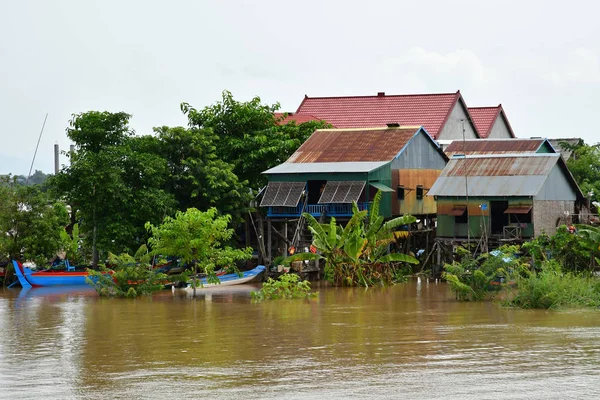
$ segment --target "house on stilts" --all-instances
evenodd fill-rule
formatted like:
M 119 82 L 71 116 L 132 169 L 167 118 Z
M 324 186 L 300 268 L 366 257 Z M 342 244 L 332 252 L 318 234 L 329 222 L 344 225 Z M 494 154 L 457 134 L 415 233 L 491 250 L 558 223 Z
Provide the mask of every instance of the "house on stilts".
M 302 215 L 308 213 L 321 220 L 333 217 L 340 221 L 348 220 L 352 215 L 352 202 L 356 202 L 360 210 L 368 210 L 377 191 L 381 190 L 383 194 L 379 213 L 386 218 L 406 214 L 417 216 L 423 226 L 433 231 L 432 219 L 436 213 L 435 199 L 425 196 L 447 163 L 447 157 L 423 127 L 389 124 L 385 128 L 319 129 L 285 162 L 264 172 L 269 181 L 259 206 L 267 208 L 267 257 L 270 261 L 273 256 L 287 255 L 291 247 L 302 249 L 310 243 L 310 237 L 302 237 L 305 227 Z
M 525 240 L 537 237 L 542 233 L 553 234 L 559 225 L 574 223 L 573 218 L 585 205 L 585 198 L 559 153 L 521 153 L 519 154 L 500 154 L 456 155 L 451 158 L 428 194 L 437 200 L 437 240 L 452 244 L 468 242 L 477 243 L 479 250 L 484 252 L 503 243 L 520 243 Z

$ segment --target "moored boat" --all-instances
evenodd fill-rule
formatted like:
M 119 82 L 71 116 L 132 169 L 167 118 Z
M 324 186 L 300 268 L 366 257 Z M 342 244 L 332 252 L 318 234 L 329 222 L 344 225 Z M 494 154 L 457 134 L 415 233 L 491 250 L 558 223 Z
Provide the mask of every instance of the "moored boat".
M 23 288 L 30 287 L 38 287 L 64 285 L 86 285 L 86 278 L 88 274 L 87 270 L 77 270 L 66 262 L 66 269 L 62 270 L 50 269 L 38 271 L 34 271 L 18 262 L 13 259 L 13 263 L 16 275 L 20 283 Z
M 260 265 L 255 268 L 251 270 L 243 272 L 241 276 L 236 273 L 228 274 L 217 276 L 220 283 L 216 283 L 208 282 L 206 277 L 200 278 L 198 281 L 199 283 L 196 289 L 215 287 L 237 285 L 251 282 L 255 279 L 262 273 L 266 270 L 266 266 Z M 193 287 L 189 284 L 185 289 L 193 290 Z

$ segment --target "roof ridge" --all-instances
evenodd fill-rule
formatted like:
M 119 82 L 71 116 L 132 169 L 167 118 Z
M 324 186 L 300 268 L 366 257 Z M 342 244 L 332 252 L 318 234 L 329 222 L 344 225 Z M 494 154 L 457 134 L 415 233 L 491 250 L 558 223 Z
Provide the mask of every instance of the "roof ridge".
M 472 107 L 470 106 L 467 108 L 472 109 L 499 109 L 503 107 L 500 105 L 496 105 L 498 106 L 478 106 Z
M 397 127 L 390 127 L 384 126 L 378 127 L 356 128 L 328 128 L 316 129 L 315 132 L 318 131 L 320 132 L 325 131 L 332 131 L 336 132 L 347 131 L 360 131 L 383 130 L 407 130 L 409 129 L 413 131 L 424 127 L 421 125 L 412 125 L 402 126 Z M 307 115 L 309 114 L 304 114 Z
M 352 98 L 377 98 L 382 97 L 380 98 L 393 97 L 407 97 L 426 96 L 430 96 L 451 95 L 456 96 L 460 94 L 460 90 L 456 92 L 430 93 L 426 93 L 418 94 L 420 93 L 402 94 L 396 94 L 390 95 L 386 94 L 384 95 L 366 95 L 344 96 L 322 96 L 309 97 L 306 93 L 304 99 L 329 99 Z
M 492 154 L 475 154 L 471 155 L 471 154 L 466 155 L 454 156 L 450 159 L 466 159 L 495 158 L 516 158 L 539 157 L 545 157 L 556 158 L 560 157 L 560 153 L 503 153 L 501 154 L 497 153 Z

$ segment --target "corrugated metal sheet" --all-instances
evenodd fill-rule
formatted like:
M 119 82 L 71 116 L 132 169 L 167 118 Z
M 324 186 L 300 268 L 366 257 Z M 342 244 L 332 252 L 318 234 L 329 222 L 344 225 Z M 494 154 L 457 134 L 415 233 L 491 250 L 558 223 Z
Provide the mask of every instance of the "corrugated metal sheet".
M 389 161 L 384 161 L 380 162 L 338 162 L 316 163 L 291 163 L 287 162 L 263 172 L 265 174 L 283 174 L 306 173 L 351 173 L 355 172 L 360 173 L 364 173 L 373 171 L 389 163 Z
M 394 159 L 420 128 L 412 127 L 401 127 L 399 128 L 364 129 L 335 129 L 317 130 L 311 136 L 286 162 L 290 163 L 342 162 L 359 162 L 390 161 Z
M 559 154 L 513 154 L 509 155 L 496 155 L 474 156 L 463 158 L 452 158 L 442 172 L 441 176 L 486 176 L 490 177 L 495 176 L 523 176 L 548 175 L 558 160 Z
M 534 196 L 538 193 L 547 177 L 538 175 L 536 176 L 508 176 L 494 177 L 482 176 L 456 177 L 440 177 L 433 186 L 428 194 L 431 196 L 461 196 L 463 197 L 467 195 L 466 187 L 468 186 L 468 196 Z
M 535 153 L 546 140 L 544 139 L 490 139 L 482 140 L 479 139 L 475 140 L 460 141 L 462 140 L 453 141 L 444 151 L 449 158 L 456 154 L 471 155 L 498 154 Z
M 473 156 L 465 158 L 452 158 L 429 192 L 429 196 L 466 196 L 468 191 L 468 196 L 534 196 L 538 194 L 560 156 L 556 154 L 531 154 L 503 156 L 494 155 L 482 156 Z

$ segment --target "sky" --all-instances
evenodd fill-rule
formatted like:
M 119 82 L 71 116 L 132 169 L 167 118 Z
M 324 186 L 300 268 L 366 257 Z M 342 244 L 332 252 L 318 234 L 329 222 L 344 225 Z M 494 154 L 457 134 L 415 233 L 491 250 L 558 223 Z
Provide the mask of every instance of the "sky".
M 0 158 L 0 173 L 28 174 L 44 119 L 48 115 L 33 168 L 49 173 L 54 171 L 54 144 L 67 151 L 70 143 L 65 132 L 72 115 L 91 110 L 132 113 L 131 125 L 137 134 L 151 134 L 153 126 L 185 126 L 186 120 L 179 108 L 184 101 L 199 109 L 220 100 L 222 90 L 231 90 L 236 100 L 244 101 L 258 95 L 266 104 L 280 103 L 282 111 L 295 111 L 305 96 L 373 95 L 381 91 L 391 94 L 460 92 L 469 107 L 502 104 L 517 137 L 541 136 L 550 138 L 581 137 L 589 144 L 600 142 L 598 125 L 600 82 L 600 1 L 506 0 L 501 2 L 456 0 L 404 1 L 291 1 L 121 0 L 47 0 L 0 0 Z M 65 164 L 68 160 L 62 155 L 59 163 Z

